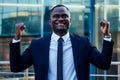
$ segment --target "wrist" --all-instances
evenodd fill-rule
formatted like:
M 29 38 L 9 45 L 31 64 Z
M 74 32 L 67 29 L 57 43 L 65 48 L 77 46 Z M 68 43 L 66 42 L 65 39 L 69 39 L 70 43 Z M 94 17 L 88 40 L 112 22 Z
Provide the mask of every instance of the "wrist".
M 16 36 L 13 38 L 16 40 L 20 40 L 20 37 Z
M 111 38 L 111 33 L 106 34 L 108 35 L 104 35 L 104 38 Z

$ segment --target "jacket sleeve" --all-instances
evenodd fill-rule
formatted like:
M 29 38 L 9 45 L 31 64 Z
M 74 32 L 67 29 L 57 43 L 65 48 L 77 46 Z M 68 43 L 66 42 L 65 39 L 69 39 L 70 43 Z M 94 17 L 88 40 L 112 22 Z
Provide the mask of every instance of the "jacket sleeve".
M 89 50 L 91 54 L 90 55 L 90 62 L 95 66 L 101 69 L 106 70 L 110 68 L 111 60 L 112 55 L 113 47 L 114 42 L 112 40 L 111 42 L 107 41 L 104 40 L 103 43 L 103 47 L 101 52 L 98 51 L 96 47 L 93 47 L 90 43 L 89 45 L 89 49 L 91 50 Z
M 20 42 L 14 43 L 10 42 L 10 68 L 12 72 L 19 72 L 24 70 L 30 66 L 32 65 L 32 61 L 30 47 L 25 50 L 21 56 L 20 49 Z

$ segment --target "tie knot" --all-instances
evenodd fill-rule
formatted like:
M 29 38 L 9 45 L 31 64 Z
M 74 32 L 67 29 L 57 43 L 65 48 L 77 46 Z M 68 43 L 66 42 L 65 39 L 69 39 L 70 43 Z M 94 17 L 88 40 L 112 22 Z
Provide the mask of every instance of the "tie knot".
M 64 41 L 63 38 L 59 38 L 58 41 L 59 42 L 63 42 Z

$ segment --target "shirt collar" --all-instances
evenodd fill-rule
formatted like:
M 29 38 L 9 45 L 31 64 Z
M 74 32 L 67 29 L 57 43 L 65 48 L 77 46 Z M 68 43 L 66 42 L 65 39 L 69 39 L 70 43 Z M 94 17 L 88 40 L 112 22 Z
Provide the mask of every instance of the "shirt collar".
M 68 31 L 67 34 L 66 34 L 63 36 L 62 37 L 65 43 L 67 40 L 70 40 L 70 36 Z M 53 32 L 51 38 L 51 39 L 55 39 L 53 40 L 58 41 L 58 39 L 61 37 L 59 36 Z

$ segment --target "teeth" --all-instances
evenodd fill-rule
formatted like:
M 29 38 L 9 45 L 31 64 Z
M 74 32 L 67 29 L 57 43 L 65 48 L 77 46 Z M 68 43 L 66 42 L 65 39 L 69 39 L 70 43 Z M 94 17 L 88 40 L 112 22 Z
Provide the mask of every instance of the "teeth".
M 65 25 L 63 24 L 57 24 L 60 25 Z
M 66 24 L 64 23 L 56 23 L 59 24 Z
M 67 23 L 65 22 L 63 23 L 54 23 L 57 25 L 65 25 Z

